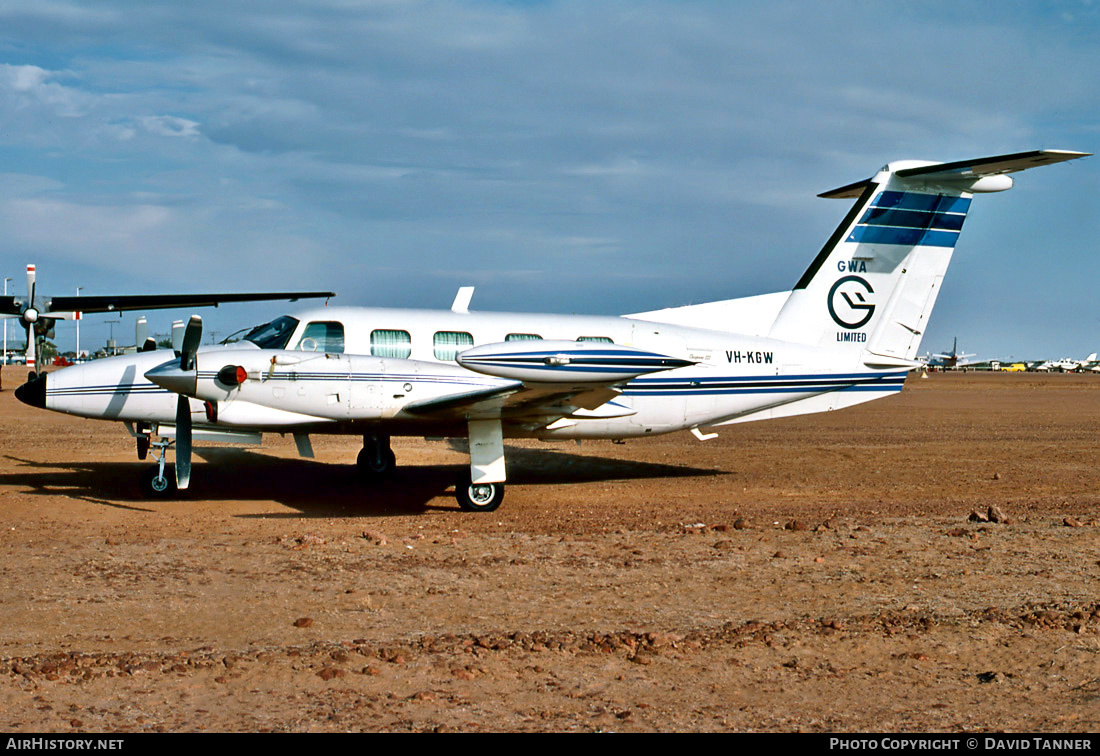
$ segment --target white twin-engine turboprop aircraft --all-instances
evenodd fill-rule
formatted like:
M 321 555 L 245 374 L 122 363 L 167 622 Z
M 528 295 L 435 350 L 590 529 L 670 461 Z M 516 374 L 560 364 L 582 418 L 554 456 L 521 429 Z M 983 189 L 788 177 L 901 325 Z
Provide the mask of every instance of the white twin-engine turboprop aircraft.
M 364 477 L 383 477 L 395 468 L 391 436 L 469 436 L 470 469 L 456 487 L 457 502 L 468 511 L 492 511 L 501 503 L 505 479 L 504 437 L 579 439 L 639 437 L 689 429 L 702 441 L 718 425 L 839 409 L 901 391 L 908 370 L 921 363 L 915 357 L 974 193 L 1004 191 L 1012 186 L 1011 172 L 1082 157 L 1088 153 L 1045 150 L 948 163 L 892 162 L 869 179 L 825 193 L 821 197 L 855 199 L 854 205 L 792 291 L 614 317 L 468 312 L 472 288 L 461 289 L 450 311 L 323 307 L 285 316 L 250 330 L 240 341 L 200 348 L 201 320 L 193 316 L 173 358 L 164 351 L 150 351 L 69 367 L 28 381 L 16 393 L 27 404 L 81 416 L 124 421 L 137 438 L 139 458 L 153 445 L 159 462 L 142 479 L 148 495 L 166 495 L 188 486 L 192 440 L 258 441 L 262 432 L 292 432 L 302 456 L 312 456 L 309 433 L 360 434 L 365 442 L 356 462 Z M 165 471 L 165 453 L 175 443 L 174 482 Z

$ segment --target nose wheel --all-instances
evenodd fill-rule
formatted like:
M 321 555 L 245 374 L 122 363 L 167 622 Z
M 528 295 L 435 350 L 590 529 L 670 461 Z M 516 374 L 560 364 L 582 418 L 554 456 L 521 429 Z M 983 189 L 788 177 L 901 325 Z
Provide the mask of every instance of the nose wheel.
M 170 466 L 165 466 L 163 470 L 161 465 L 154 465 L 146 470 L 142 475 L 140 481 L 141 490 L 147 499 L 165 499 L 173 496 L 178 492 L 173 471 Z

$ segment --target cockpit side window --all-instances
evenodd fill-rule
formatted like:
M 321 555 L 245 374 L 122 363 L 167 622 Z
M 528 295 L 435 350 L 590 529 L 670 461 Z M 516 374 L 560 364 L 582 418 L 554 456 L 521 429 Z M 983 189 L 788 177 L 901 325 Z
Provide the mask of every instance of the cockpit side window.
M 301 338 L 295 348 L 301 351 L 307 351 L 331 353 L 344 353 L 344 328 L 342 323 L 333 321 L 327 322 L 310 322 L 304 330 Z
M 245 335 L 244 339 L 253 343 L 262 349 L 283 349 L 300 321 L 290 316 L 283 316 L 268 323 L 255 327 Z

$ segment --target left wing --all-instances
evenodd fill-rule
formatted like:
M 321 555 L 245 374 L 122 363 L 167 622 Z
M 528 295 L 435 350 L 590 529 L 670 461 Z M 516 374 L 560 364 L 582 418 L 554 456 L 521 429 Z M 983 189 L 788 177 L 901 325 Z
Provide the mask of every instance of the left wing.
M 630 416 L 636 411 L 611 401 L 622 392 L 611 387 L 584 385 L 568 387 L 527 385 L 519 382 L 512 385 L 419 401 L 403 406 L 403 412 L 425 418 L 456 420 L 499 419 L 508 421 L 547 424 L 562 417 L 608 418 Z

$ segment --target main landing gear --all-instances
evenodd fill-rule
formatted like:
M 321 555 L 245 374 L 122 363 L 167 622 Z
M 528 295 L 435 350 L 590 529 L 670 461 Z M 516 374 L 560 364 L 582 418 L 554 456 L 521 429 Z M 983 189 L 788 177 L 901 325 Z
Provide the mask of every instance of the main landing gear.
M 390 436 L 378 434 L 370 434 L 363 437 L 364 446 L 358 455 L 356 460 L 357 470 L 362 480 L 371 483 L 379 482 L 391 476 L 396 466 L 396 460 L 395 455 L 390 445 Z
M 502 428 L 499 420 L 469 420 L 470 458 L 470 467 L 464 471 L 455 485 L 455 497 L 461 509 L 470 512 L 488 512 L 496 510 L 500 505 L 504 496 L 505 469 Z M 392 475 L 397 461 L 390 445 L 390 436 L 382 434 L 365 434 L 363 438 L 363 447 L 356 459 L 357 472 L 362 480 L 369 483 L 379 483 Z
M 505 465 L 502 426 L 500 419 L 470 420 L 468 424 L 469 433 L 470 469 L 462 475 L 455 488 L 456 501 L 464 511 L 485 512 L 497 510 L 504 497 Z

